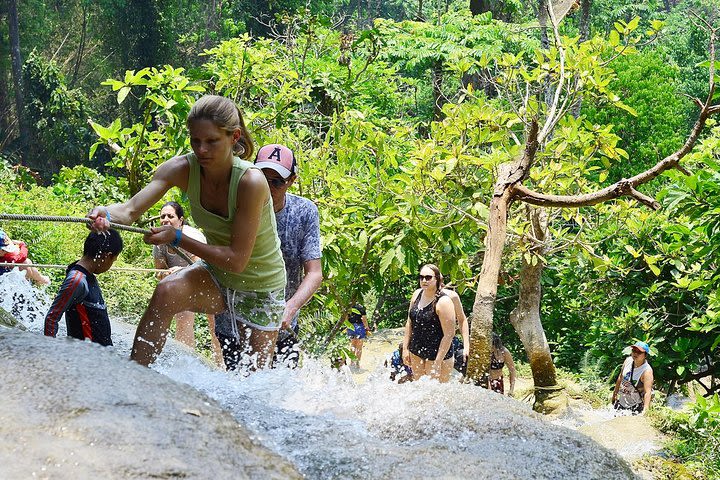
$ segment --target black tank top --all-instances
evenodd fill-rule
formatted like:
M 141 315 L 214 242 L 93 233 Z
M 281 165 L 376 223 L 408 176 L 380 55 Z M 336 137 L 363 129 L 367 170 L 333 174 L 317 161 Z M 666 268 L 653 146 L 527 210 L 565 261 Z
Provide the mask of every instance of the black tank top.
M 408 348 L 411 353 L 423 359 L 434 361 L 437 356 L 440 344 L 443 337 L 443 333 L 440 320 L 435 310 L 438 299 L 446 294 L 442 293 L 437 299 L 431 302 L 423 308 L 419 308 L 419 304 L 422 294 L 418 294 L 417 298 L 410 309 L 409 315 L 411 322 L 412 332 Z M 444 358 L 446 360 L 453 356 L 453 349 L 451 345 Z

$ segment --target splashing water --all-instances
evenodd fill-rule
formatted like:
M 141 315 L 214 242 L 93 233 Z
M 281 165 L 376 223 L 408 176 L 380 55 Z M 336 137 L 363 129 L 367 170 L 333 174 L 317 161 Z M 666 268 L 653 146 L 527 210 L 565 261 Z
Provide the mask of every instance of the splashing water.
M 43 332 L 45 315 L 50 307 L 51 300 L 44 290 L 35 289 L 23 272 L 14 267 L 10 272 L 0 275 L 0 307 L 10 314 L 30 331 Z M 63 323 L 59 335 L 66 336 L 66 331 Z
M 175 341 L 169 341 L 153 369 L 170 378 L 189 385 L 213 398 L 255 435 L 256 440 L 289 460 L 308 478 L 486 478 L 490 477 L 552 479 L 570 476 L 579 479 L 625 479 L 634 477 L 627 464 L 614 454 L 574 431 L 548 423 L 532 412 L 527 405 L 474 386 L 455 383 L 442 385 L 426 379 L 401 385 L 390 382 L 381 366 L 362 385 L 356 385 L 347 372 L 333 370 L 319 361 L 306 358 L 300 369 L 280 368 L 260 371 L 248 376 L 219 371 Z M 20 313 L 16 317 L 32 330 L 39 331 L 49 302 L 41 294 L 25 301 L 23 307 L 6 307 L 8 295 L 3 295 L 3 308 Z M 114 349 L 119 355 L 128 356 L 135 327 L 115 320 L 112 325 Z M 6 281 L 3 275 L 0 279 L 3 292 L 17 288 L 24 293 L 32 289 L 26 282 Z

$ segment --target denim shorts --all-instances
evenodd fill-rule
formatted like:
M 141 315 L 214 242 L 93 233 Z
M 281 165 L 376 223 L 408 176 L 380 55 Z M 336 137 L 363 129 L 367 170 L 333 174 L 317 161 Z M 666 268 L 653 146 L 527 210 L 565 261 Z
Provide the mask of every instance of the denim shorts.
M 216 326 L 216 332 L 229 337 L 238 337 L 237 324 L 238 322 L 255 329 L 263 331 L 276 331 L 280 329 L 285 308 L 284 289 L 267 292 L 241 291 L 231 289 L 220 284 L 205 263 L 201 261 L 201 265 L 209 272 L 225 301 L 226 309 L 215 316 Z
M 353 339 L 366 339 L 367 333 L 364 324 L 360 323 L 361 324 L 354 324 L 352 329 L 348 328 L 347 331 L 349 338 Z

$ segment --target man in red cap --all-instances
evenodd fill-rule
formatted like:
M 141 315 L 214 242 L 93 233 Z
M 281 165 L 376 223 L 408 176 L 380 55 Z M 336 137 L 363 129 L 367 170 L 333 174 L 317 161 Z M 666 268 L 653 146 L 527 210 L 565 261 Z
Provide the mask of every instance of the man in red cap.
M 256 166 L 262 170 L 268 182 L 273 202 L 283 258 L 285 263 L 287 279 L 285 294 L 286 305 L 276 346 L 277 360 L 291 367 L 297 366 L 299 355 L 297 346 L 298 318 L 300 308 L 306 304 L 319 287 L 322 281 L 319 217 L 318 209 L 314 203 L 308 199 L 289 193 L 288 190 L 297 178 L 297 163 L 293 152 L 286 146 L 279 144 L 270 144 L 259 148 L 255 162 Z

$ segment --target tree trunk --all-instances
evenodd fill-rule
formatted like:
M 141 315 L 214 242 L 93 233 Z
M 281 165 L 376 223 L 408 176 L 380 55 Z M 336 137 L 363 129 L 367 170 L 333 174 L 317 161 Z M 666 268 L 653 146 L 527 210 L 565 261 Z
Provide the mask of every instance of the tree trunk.
M 11 122 L 11 109 L 9 95 L 8 95 L 10 91 L 8 73 L 4 68 L 4 62 L 0 62 L 0 151 L 4 150 L 10 136 Z
M 485 240 L 485 251 L 472 313 L 470 339 L 470 351 L 466 374 L 467 378 L 478 384 L 489 368 L 492 341 L 493 317 L 503 250 L 506 238 L 507 216 L 511 195 L 510 189 L 503 185 L 504 178 L 500 177 L 496 183 L 502 189 L 499 195 L 495 195 L 490 204 L 487 233 Z
M 379 297 L 372 316 L 371 323 L 371 328 L 377 328 L 378 323 L 381 319 L 381 315 L 384 304 L 388 297 L 387 293 L 389 285 L 385 282 L 382 293 Z
M 83 4 L 82 9 L 82 14 L 83 16 L 81 30 L 81 36 L 77 51 L 71 80 L 68 86 L 69 89 L 74 88 L 78 77 L 80 67 L 84 54 L 86 44 L 88 13 L 88 8 L 87 4 Z
M 206 18 L 204 36 L 202 44 L 204 49 L 210 49 L 212 41 L 211 36 L 211 32 L 215 32 L 217 27 L 216 14 L 217 9 L 216 0 L 207 0 L 206 5 L 207 9 L 206 14 Z
M 492 198 L 489 208 L 487 231 L 485 239 L 485 251 L 482 265 L 478 280 L 478 286 L 471 316 L 470 348 L 466 376 L 468 380 L 479 384 L 483 376 L 488 372 L 492 345 L 491 338 L 495 303 L 503 250 L 506 238 L 508 208 L 515 195 L 514 189 L 527 177 L 538 148 L 538 124 L 534 120 L 527 129 L 525 150 L 522 157 L 517 160 L 500 164 Z
M 580 41 L 583 42 L 588 40 L 590 36 L 590 16 L 591 0 L 581 0 L 580 32 Z
M 547 215 L 544 209 L 526 206 L 531 227 L 532 235 L 524 240 L 530 244 L 529 252 L 532 256 L 530 263 L 523 257 L 520 279 L 520 291 L 518 303 L 511 313 L 509 319 L 521 340 L 526 351 L 533 375 L 535 394 L 534 410 L 543 413 L 554 413 L 567 407 L 567 398 L 557 383 L 556 371 L 540 317 L 540 307 L 542 298 L 541 277 L 545 266 L 541 258 L 545 253 L 549 233 L 547 227 Z
M 19 24 L 17 8 L 17 0 L 8 0 L 8 20 L 12 65 L 12 74 L 14 86 L 16 112 L 19 128 L 19 136 L 18 143 L 19 149 L 25 149 L 28 145 L 30 133 L 25 112 L 25 106 L 24 91 L 22 69 L 23 64 L 20 47 L 19 30 Z

